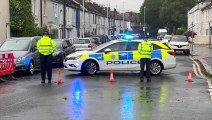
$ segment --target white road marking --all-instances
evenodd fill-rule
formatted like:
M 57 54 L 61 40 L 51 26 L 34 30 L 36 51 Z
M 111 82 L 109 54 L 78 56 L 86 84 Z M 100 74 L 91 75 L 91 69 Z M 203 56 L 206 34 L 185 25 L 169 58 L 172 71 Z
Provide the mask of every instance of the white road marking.
M 194 61 L 193 68 L 194 68 L 194 72 L 196 74 L 196 76 L 198 76 L 199 77 L 200 76 L 202 78 L 207 80 L 208 86 L 210 88 L 208 90 L 209 90 L 210 97 L 212 101 L 212 84 L 211 84 L 211 81 L 202 72 L 199 65 L 196 61 L 194 61 L 194 59 L 190 56 L 190 58 L 191 60 Z M 197 72 L 197 71 L 199 71 Z M 199 72 L 199 74 L 198 73 Z M 195 65 L 194 64 L 195 64 Z M 195 66 L 196 65 L 196 66 Z M 200 74 L 200 75 L 199 75 Z
M 194 72 L 197 77 L 202 78 L 197 72 L 197 70 L 195 64 L 193 64 L 193 66 Z
M 196 65 L 199 72 L 202 77 L 203 78 L 207 78 L 205 76 L 201 71 L 199 64 L 195 61 L 194 62 Z

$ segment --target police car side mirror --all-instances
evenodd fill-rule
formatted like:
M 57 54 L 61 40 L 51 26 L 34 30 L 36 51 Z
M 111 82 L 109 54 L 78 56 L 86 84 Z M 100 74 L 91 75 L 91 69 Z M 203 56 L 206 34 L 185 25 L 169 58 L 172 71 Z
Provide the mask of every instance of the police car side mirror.
M 110 51 L 111 53 L 111 49 L 108 48 L 104 50 L 105 54 L 109 53 Z

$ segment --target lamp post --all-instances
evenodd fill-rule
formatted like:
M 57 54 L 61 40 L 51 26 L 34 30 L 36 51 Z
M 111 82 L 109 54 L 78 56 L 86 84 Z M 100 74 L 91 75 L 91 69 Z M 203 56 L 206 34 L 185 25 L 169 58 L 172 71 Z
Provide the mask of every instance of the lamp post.
M 108 19 L 109 13 L 108 14 L 109 10 L 108 6 L 109 8 L 108 1 L 108 0 L 107 1 L 107 14 L 106 27 L 106 32 L 108 36 L 109 32 L 108 34 L 109 28 L 109 23 Z
M 143 30 L 145 34 L 145 25 L 146 27 L 145 22 L 145 12 L 146 6 L 144 6 L 144 26 Z
M 66 36 L 66 0 L 63 0 L 63 38 L 67 37 Z
M 125 20 L 125 11 L 124 10 L 125 6 L 124 8 L 125 2 L 125 0 L 123 0 L 123 27 L 122 25 L 123 29 L 123 33 L 124 33 L 124 29 L 125 25 L 124 26 Z
M 209 48 L 211 48 L 211 41 L 212 29 L 211 23 L 212 21 L 209 21 Z
M 40 27 L 43 27 L 42 23 L 43 25 L 43 7 L 42 0 L 40 0 Z

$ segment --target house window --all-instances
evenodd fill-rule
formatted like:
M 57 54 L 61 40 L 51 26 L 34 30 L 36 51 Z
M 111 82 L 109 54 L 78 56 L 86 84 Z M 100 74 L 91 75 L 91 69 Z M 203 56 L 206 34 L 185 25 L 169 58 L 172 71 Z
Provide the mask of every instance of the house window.
M 33 0 L 33 12 L 35 16 L 38 16 L 38 0 Z
M 46 15 L 46 0 L 44 0 L 44 15 Z
M 58 18 L 58 4 L 54 4 L 54 14 L 55 18 Z

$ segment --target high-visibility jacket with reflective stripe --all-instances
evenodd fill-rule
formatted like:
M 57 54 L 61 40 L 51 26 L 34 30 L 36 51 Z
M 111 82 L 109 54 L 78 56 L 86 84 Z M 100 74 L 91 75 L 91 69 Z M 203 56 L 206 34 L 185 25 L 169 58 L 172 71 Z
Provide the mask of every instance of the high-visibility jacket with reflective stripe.
M 56 42 L 47 36 L 42 37 L 40 40 L 39 40 L 37 44 L 37 48 L 40 53 L 44 55 L 48 55 L 53 53 L 56 48 Z
M 151 42 L 144 40 L 145 41 L 141 41 L 143 42 L 139 44 L 138 49 L 139 54 L 140 52 L 141 58 L 151 58 L 151 54 L 152 54 L 153 47 L 151 43 Z

